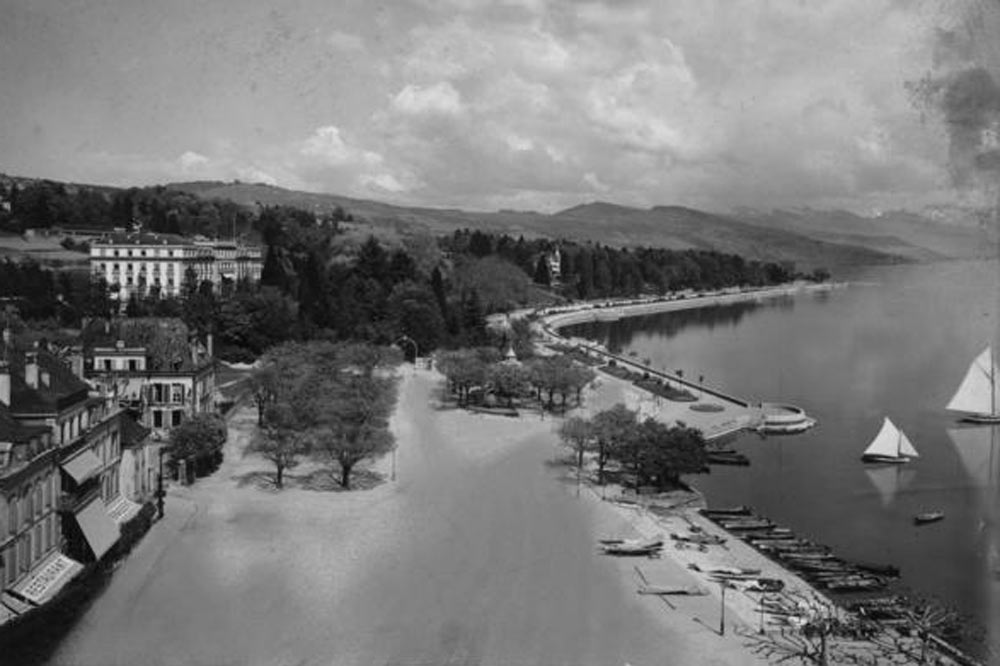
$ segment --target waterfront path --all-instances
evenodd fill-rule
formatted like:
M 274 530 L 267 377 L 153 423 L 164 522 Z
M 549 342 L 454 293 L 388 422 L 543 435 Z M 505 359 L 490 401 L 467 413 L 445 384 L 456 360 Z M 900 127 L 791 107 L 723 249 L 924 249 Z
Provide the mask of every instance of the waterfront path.
M 710 597 L 692 600 L 699 607 L 684 613 L 671 610 L 660 599 L 635 595 L 634 561 L 599 555 L 595 539 L 635 529 L 616 508 L 564 481 L 566 468 L 554 463 L 557 421 L 531 416 L 518 419 L 470 414 L 434 404 L 441 376 L 421 371 L 405 379 L 393 425 L 399 444 L 396 481 L 349 493 L 292 488 L 277 493 L 256 487 L 260 472 L 269 470 L 264 461 L 242 453 L 253 424 L 253 410 L 241 409 L 234 418 L 223 467 L 212 477 L 170 492 L 166 519 L 154 527 L 56 653 L 51 663 L 80 665 L 147 664 L 398 664 L 681 665 L 755 663 L 736 637 L 715 634 Z M 682 565 L 664 557 L 671 575 L 688 576 Z M 376 468 L 388 477 L 392 460 L 388 456 Z M 293 470 L 301 478 L 313 470 L 308 466 Z

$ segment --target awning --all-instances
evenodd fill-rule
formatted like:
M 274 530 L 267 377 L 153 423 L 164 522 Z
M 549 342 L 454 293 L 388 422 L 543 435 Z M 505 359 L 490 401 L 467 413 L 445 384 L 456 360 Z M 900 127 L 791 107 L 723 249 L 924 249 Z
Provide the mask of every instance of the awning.
M 119 496 L 107 505 L 107 512 L 112 519 L 120 526 L 138 514 L 142 506 L 122 496 Z
M 0 592 L 0 602 L 6 609 L 15 614 L 20 615 L 30 610 L 34 607 L 9 593 L 9 591 Z
M 43 604 L 54 596 L 83 569 L 83 565 L 58 552 L 53 554 L 40 565 L 23 581 L 13 588 L 14 592 L 27 599 L 39 605 Z
M 77 484 L 80 484 L 98 473 L 102 467 L 101 461 L 91 449 L 87 449 L 70 460 L 62 464 L 63 470 L 72 477 Z
M 82 530 L 95 556 L 99 560 L 114 544 L 119 536 L 119 527 L 108 514 L 101 499 L 97 498 L 74 515 Z

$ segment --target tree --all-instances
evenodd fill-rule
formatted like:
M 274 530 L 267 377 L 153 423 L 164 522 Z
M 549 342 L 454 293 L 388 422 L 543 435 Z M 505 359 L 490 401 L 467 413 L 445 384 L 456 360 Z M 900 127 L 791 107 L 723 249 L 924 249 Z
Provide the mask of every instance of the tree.
M 247 454 L 258 454 L 273 463 L 275 467 L 274 484 L 279 489 L 283 488 L 285 471 L 296 467 L 303 456 L 310 452 L 311 433 L 303 428 L 293 410 L 286 402 L 282 404 L 271 404 L 266 407 L 262 421 L 262 427 L 258 429 L 246 450 Z
M 487 382 L 496 395 L 506 400 L 508 407 L 512 407 L 514 397 L 521 395 L 527 383 L 527 372 L 520 365 L 505 363 L 496 363 L 487 370 Z
M 705 470 L 707 462 L 704 438 L 699 430 L 683 426 L 669 427 L 653 419 L 647 419 L 637 426 L 634 437 L 627 439 L 633 443 L 634 449 L 630 451 L 633 469 L 637 476 L 637 483 L 642 486 L 653 482 L 658 488 L 675 487 L 680 485 L 680 475 L 699 473 Z
M 315 378 L 309 389 L 312 400 L 304 396 L 299 408 L 299 419 L 312 424 L 317 448 L 339 466 L 339 484 L 346 489 L 350 488 L 351 474 L 358 463 L 390 451 L 395 444 L 388 428 L 388 420 L 393 406 L 395 382 L 391 379 L 341 370 L 332 374 L 327 372 Z
M 605 481 L 605 468 L 607 463 L 613 456 L 615 450 L 625 446 L 626 438 L 633 436 L 637 420 L 637 412 L 629 409 L 622 403 L 618 403 L 611 408 L 602 411 L 595 415 L 592 422 L 595 441 L 597 445 L 599 482 L 603 485 Z
M 567 419 L 560 425 L 559 436 L 563 444 L 572 448 L 576 457 L 577 479 L 579 484 L 584 462 L 584 455 L 591 444 L 594 437 L 594 428 L 592 422 L 582 417 L 575 416 Z
M 207 460 L 218 459 L 221 454 L 221 449 L 227 438 L 227 430 L 225 422 L 218 416 L 211 414 L 199 414 L 181 423 L 170 431 L 167 448 L 172 459 L 175 463 L 181 460 L 192 460 L 197 468 L 201 468 Z
M 455 351 L 441 353 L 438 358 L 437 363 L 438 368 L 446 378 L 453 392 L 457 395 L 460 406 L 468 402 L 470 390 L 475 386 L 483 385 L 486 381 L 487 375 L 487 364 L 482 361 L 473 350 L 464 349 Z
M 544 254 L 538 258 L 533 278 L 535 283 L 547 287 L 551 286 L 551 278 L 549 266 L 548 257 Z

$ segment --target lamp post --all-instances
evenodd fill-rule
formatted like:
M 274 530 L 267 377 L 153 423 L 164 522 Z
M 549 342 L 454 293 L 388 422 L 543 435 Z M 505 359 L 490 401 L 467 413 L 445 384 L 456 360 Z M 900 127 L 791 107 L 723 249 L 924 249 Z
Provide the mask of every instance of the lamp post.
M 725 636 L 725 596 L 728 585 L 725 580 L 720 581 L 721 591 L 720 618 L 720 627 L 719 632 L 720 636 Z
M 163 483 L 163 454 L 164 450 L 162 446 L 158 449 L 159 467 L 157 482 L 157 489 L 156 493 L 157 499 L 157 505 L 158 519 L 162 519 L 164 516 L 164 499 L 165 493 Z

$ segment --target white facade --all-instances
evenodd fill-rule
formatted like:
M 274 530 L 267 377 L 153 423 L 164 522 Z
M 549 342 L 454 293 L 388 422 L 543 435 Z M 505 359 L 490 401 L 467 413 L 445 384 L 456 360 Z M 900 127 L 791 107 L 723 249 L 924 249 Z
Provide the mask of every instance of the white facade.
M 199 282 L 209 281 L 219 289 L 225 279 L 235 280 L 246 279 L 259 281 L 262 268 L 261 251 L 259 247 L 215 241 L 194 241 L 177 236 L 146 233 L 129 234 L 114 234 L 92 242 L 90 253 L 90 266 L 92 275 L 103 278 L 112 289 L 112 296 L 124 301 L 134 294 L 147 295 L 151 289 L 158 288 L 161 296 L 172 297 L 180 295 L 188 268 L 196 270 Z

